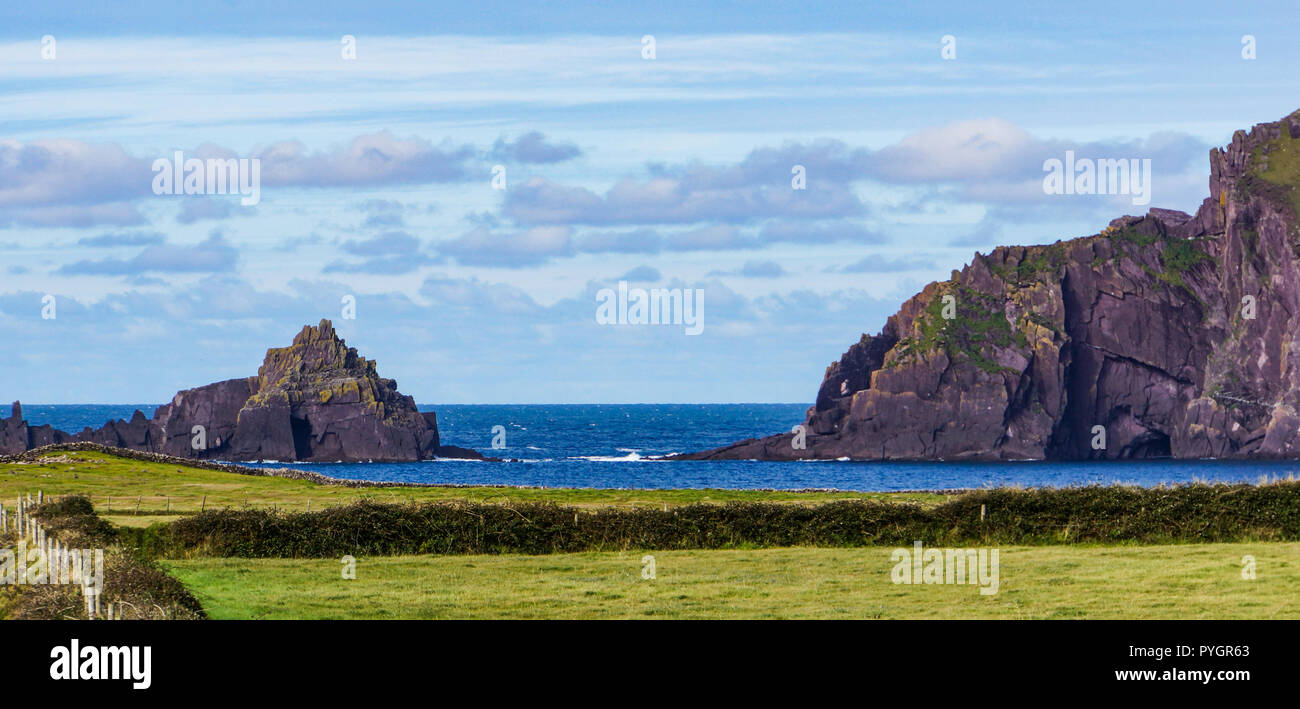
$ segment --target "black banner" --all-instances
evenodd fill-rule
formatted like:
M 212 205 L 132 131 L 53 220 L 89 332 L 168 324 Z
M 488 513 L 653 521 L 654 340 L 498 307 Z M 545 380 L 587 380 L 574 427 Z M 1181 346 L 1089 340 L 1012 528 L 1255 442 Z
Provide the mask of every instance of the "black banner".
M 940 701 L 994 696 L 988 692 L 1027 686 L 1051 687 L 1055 697 L 1080 693 L 1183 695 L 1213 691 L 1243 692 L 1288 686 L 1295 678 L 1293 624 L 1256 621 L 1130 621 L 596 622 L 555 621 L 523 622 L 280 621 L 274 622 L 11 622 L 0 624 L 0 661 L 43 697 L 77 694 L 182 697 L 206 686 L 214 696 L 255 687 L 259 695 L 321 696 L 428 688 L 429 684 L 473 682 L 497 692 L 556 691 L 583 693 L 600 686 L 652 694 L 690 678 L 742 692 L 840 682 L 866 692 L 895 685 Z

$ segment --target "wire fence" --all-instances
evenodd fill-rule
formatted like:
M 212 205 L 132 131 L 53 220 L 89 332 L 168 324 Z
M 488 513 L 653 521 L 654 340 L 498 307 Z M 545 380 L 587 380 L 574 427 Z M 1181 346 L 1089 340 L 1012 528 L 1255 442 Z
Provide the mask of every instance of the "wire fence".
M 102 591 L 103 549 L 78 549 L 65 543 L 52 534 L 34 513 L 34 508 L 44 504 L 47 498 L 42 490 L 34 496 L 30 493 L 19 495 L 14 506 L 15 512 L 11 515 L 4 505 L 0 503 L 0 533 L 14 532 L 20 544 L 40 551 L 36 565 L 39 583 L 70 584 L 80 588 L 88 618 L 122 619 L 122 604 L 102 606 Z M 30 559 L 30 552 L 24 552 L 19 564 L 22 582 L 26 582 L 27 563 Z

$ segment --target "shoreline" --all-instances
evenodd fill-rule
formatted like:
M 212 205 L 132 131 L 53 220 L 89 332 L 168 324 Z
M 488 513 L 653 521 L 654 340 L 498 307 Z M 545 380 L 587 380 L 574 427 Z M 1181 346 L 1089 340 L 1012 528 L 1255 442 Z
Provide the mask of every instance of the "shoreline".
M 1096 487 L 1122 487 L 1146 489 L 1172 488 L 1201 485 L 1210 486 L 1260 485 L 1296 479 L 1294 473 L 1286 477 L 1274 476 L 1258 481 L 1219 481 L 1193 480 L 1145 485 L 1129 482 L 1116 482 L 1061 485 L 1009 485 L 969 487 L 913 488 L 894 490 L 869 490 L 829 487 L 778 488 L 774 487 L 682 487 L 678 488 L 642 487 L 606 487 L 488 483 L 412 482 L 338 478 L 292 467 L 260 467 L 185 458 L 109 446 L 84 441 L 47 445 L 18 454 L 0 457 L 0 464 L 33 464 L 59 453 L 90 451 L 143 462 L 190 467 L 256 477 L 270 477 L 304 481 L 316 484 L 352 488 L 483 489 L 555 491 L 669 492 L 674 491 L 710 491 L 803 494 L 829 494 L 907 495 L 912 494 L 963 495 L 981 491 L 1014 489 L 1027 490 L 1057 490 Z M 1131 461 L 1103 460 L 1093 461 L 854 461 L 850 462 L 897 464 L 937 464 L 1048 463 L 1059 462 L 1116 465 Z M 1181 462 L 1235 464 L 1243 461 L 1216 459 L 1144 459 L 1139 462 L 1162 460 Z M 1285 460 L 1263 460 L 1252 462 L 1271 463 L 1292 462 Z M 366 463 L 346 463 L 350 465 L 362 465 Z M 407 462 L 437 462 L 433 461 L 402 461 Z M 774 462 L 756 460 L 748 462 Z

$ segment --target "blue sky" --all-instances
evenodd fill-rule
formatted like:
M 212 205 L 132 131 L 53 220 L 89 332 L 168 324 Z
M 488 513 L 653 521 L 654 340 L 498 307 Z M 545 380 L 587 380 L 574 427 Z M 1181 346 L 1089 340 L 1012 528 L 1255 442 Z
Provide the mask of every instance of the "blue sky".
M 1042 161 L 1065 154 L 1153 160 L 1152 205 L 1193 211 L 1206 193 L 1207 151 L 1239 129 L 1300 109 L 1295 12 L 1285 2 L 1233 7 L 1219 3 L 1093 3 L 1077 6 L 874 3 L 284 3 L 133 3 L 131 8 L 56 3 L 0 10 L 0 337 L 6 356 L 0 396 L 35 403 L 162 402 L 179 389 L 254 373 L 267 347 L 284 345 L 303 324 L 331 317 L 345 337 L 421 403 L 811 401 L 825 366 L 865 332 L 875 333 L 906 297 L 1000 243 L 1045 243 L 1096 232 L 1115 216 L 1146 211 L 1123 195 L 1043 195 Z M 596 293 L 622 279 L 643 287 L 699 288 L 705 293 L 705 329 L 693 338 L 678 328 L 600 326 L 595 321 Z M 245 207 L 235 197 L 155 195 L 150 165 L 180 149 L 190 156 L 258 157 L 263 166 L 261 203 Z M 805 166 L 807 189 L 791 190 L 791 166 Z M 357 319 L 341 320 L 341 299 L 356 297 Z M 342 36 L 356 37 L 356 60 L 341 57 Z M 1254 36 L 1257 59 L 1242 59 L 1242 35 Z M 41 318 L 45 295 L 56 297 L 57 318 Z M 941 57 L 943 36 L 955 37 L 956 59 Z M 655 37 L 655 59 L 641 56 L 644 35 Z M 491 185 L 496 165 L 505 167 L 506 190 Z M 55 56 L 42 58 L 44 36 L 54 37 Z

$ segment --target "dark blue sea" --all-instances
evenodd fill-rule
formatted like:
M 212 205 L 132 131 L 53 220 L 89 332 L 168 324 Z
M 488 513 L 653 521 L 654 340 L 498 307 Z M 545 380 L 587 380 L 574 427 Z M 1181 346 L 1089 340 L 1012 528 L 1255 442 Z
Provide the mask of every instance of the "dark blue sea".
M 1251 482 L 1300 474 L 1300 463 L 1193 461 L 1002 463 L 929 462 L 925 463 L 702 461 L 664 462 L 646 458 L 720 446 L 741 439 L 785 431 L 802 421 L 808 404 L 740 404 L 736 405 L 438 405 L 420 408 L 437 411 L 442 443 L 477 449 L 485 454 L 523 461 L 507 464 L 445 460 L 411 463 L 293 463 L 297 467 L 340 478 L 416 482 L 610 488 L 763 488 L 786 489 L 828 488 L 863 491 L 930 490 L 1010 485 L 1043 486 L 1119 483 L 1146 485 L 1198 481 Z M 102 425 L 111 418 L 129 418 L 137 407 L 152 418 L 154 405 L 24 405 L 24 417 L 33 425 L 49 423 L 70 433 Z M 493 426 L 505 427 L 505 448 L 492 450 Z

